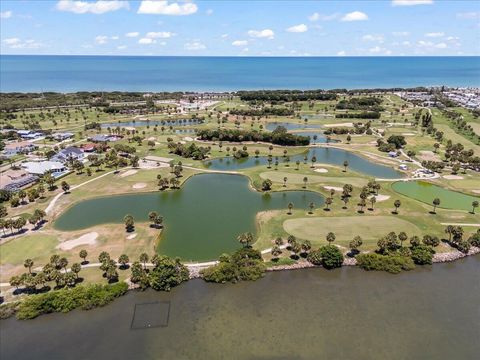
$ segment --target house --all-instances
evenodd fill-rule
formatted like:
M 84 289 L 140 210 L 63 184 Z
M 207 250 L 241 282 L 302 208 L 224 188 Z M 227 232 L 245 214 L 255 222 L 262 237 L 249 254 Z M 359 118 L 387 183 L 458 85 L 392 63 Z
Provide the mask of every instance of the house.
M 74 134 L 69 132 L 66 132 L 62 133 L 56 133 L 52 135 L 53 139 L 57 140 L 58 141 L 64 141 L 64 140 L 72 138 L 74 135 Z
M 54 156 L 53 156 L 51 160 L 54 161 L 58 161 L 64 163 L 70 161 L 78 160 L 81 161 L 83 160 L 85 156 L 83 150 L 79 148 L 71 146 L 61 150 Z
M 25 139 L 36 139 L 44 135 L 43 134 L 43 133 L 38 132 L 34 132 L 30 130 L 18 130 L 17 133 L 19 136 Z
M 109 137 L 108 135 L 98 134 L 96 135 L 94 135 L 89 139 L 93 142 L 105 142 L 109 141 Z
M 86 143 L 88 144 L 83 144 L 81 147 L 84 152 L 89 153 L 95 152 L 97 146 L 95 144 L 91 143 Z
M 18 170 L 10 169 L 0 174 L 0 189 L 10 191 L 16 191 L 20 189 L 38 181 L 38 176 L 29 174 L 24 170 Z
M 25 162 L 20 165 L 25 169 L 25 171 L 32 175 L 39 175 L 37 176 L 43 175 L 47 172 L 51 172 L 54 177 L 57 177 L 67 172 L 67 168 L 63 163 L 55 161 L 40 161 L 38 162 Z
M 6 144 L 3 153 L 7 156 L 12 156 L 21 153 L 28 153 L 37 149 L 36 145 L 30 142 L 26 141 L 21 141 L 17 142 L 14 142 Z
M 398 155 L 396 151 L 391 151 L 387 153 L 389 154 L 388 155 L 393 158 L 398 157 Z

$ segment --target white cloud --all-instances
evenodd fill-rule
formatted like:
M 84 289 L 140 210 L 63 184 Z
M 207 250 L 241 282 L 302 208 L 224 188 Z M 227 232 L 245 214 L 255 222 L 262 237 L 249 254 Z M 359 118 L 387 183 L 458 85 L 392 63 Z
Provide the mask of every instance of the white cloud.
M 397 37 L 401 37 L 408 36 L 410 33 L 407 31 L 399 31 L 395 32 L 392 32 L 392 35 Z
M 323 14 L 316 12 L 314 13 L 308 17 L 309 20 L 313 22 L 320 20 L 321 21 L 330 21 L 335 19 L 339 17 L 339 13 L 335 13 L 328 15 Z
M 455 36 L 449 36 L 445 39 L 448 41 L 455 41 L 460 40 L 460 38 Z
M 155 40 L 151 38 L 142 38 L 138 40 L 138 43 L 144 45 L 148 45 L 156 43 L 156 40 Z
M 161 38 L 166 39 L 164 38 L 169 38 L 175 35 L 174 33 L 170 32 L 162 31 L 164 32 L 148 32 L 146 35 L 147 38 L 151 38 L 152 39 L 157 38 Z
M 337 51 L 337 56 L 346 56 L 346 52 L 343 50 L 338 52 Z
M 43 47 L 43 44 L 36 41 L 32 39 L 28 39 L 24 41 L 23 41 L 19 38 L 8 38 L 1 41 L 10 48 L 13 49 L 37 49 Z
M 434 3 L 434 1 L 432 0 L 392 0 L 392 6 L 406 6 L 425 5 L 430 5 Z
M 248 31 L 248 35 L 251 37 L 258 38 L 262 38 L 273 39 L 274 37 L 274 32 L 270 29 L 265 29 L 263 30 L 250 30 Z
M 7 19 L 11 17 L 13 13 L 11 12 L 13 11 L 3 11 L 5 12 L 0 12 L 0 18 L 5 19 Z
M 463 13 L 458 13 L 457 12 L 456 17 L 460 19 L 475 20 L 480 19 L 480 12 L 467 12 Z
M 205 50 L 206 48 L 206 46 L 202 43 L 198 41 L 193 41 L 195 42 L 188 42 L 184 44 L 184 49 L 192 51 Z
M 104 35 L 99 35 L 95 37 L 95 43 L 102 45 L 102 44 L 106 44 L 108 41 L 109 37 Z
M 373 34 L 367 34 L 362 37 L 362 40 L 365 41 L 378 42 L 383 43 L 384 41 L 384 37 L 383 35 Z
M 196 13 L 198 9 L 197 5 L 193 3 L 189 2 L 181 4 L 177 3 L 169 3 L 169 1 L 162 1 L 145 0 L 141 2 L 141 3 L 137 13 L 140 14 L 170 15 L 176 16 L 189 15 Z
M 111 39 L 114 40 L 118 40 L 119 38 L 119 36 L 112 36 Z
M 126 37 L 135 38 L 133 37 L 138 37 L 140 33 L 138 32 L 129 32 L 125 34 Z
M 417 42 L 418 47 L 423 48 L 427 50 L 441 49 L 445 49 L 449 47 L 448 46 L 445 42 L 436 43 L 429 41 L 428 41 L 421 40 Z
M 375 47 L 368 49 L 368 52 L 372 54 L 378 54 L 387 55 L 391 55 L 392 53 L 392 51 L 385 48 L 383 48 L 379 46 L 375 46 Z
M 110 1 L 102 0 L 94 2 L 79 1 L 65 0 L 60 0 L 56 5 L 56 9 L 60 11 L 72 12 L 78 14 L 92 13 L 93 14 L 101 14 L 109 12 L 116 11 L 122 9 L 129 9 L 129 5 L 128 1 L 120 1 L 116 0 Z
M 426 33 L 425 35 L 426 37 L 430 37 L 434 38 L 437 37 L 441 37 L 445 35 L 445 33 L 443 32 L 429 32 L 431 33 Z
M 307 25 L 303 24 L 299 24 L 299 25 L 292 26 L 286 29 L 287 32 L 298 33 L 302 33 L 308 31 L 308 29 Z
M 442 42 L 443 43 L 439 43 L 435 45 L 435 48 L 440 49 L 446 49 L 448 47 L 447 44 Z
M 213 12 L 213 9 L 208 9 L 204 12 L 207 13 L 205 14 L 209 16 L 213 14 L 214 10 Z
M 411 45 L 410 41 L 403 41 L 402 44 L 404 46 L 411 46 Z
M 356 11 L 348 13 L 341 18 L 341 21 L 347 22 L 356 21 L 363 21 L 368 20 L 368 15 L 360 11 Z
M 248 45 L 248 41 L 246 40 L 235 40 L 237 41 L 233 41 L 232 44 L 234 46 L 244 46 Z
M 222 33 L 221 38 L 225 39 L 229 37 L 229 34 L 223 34 Z
M 378 53 L 382 51 L 382 50 L 379 46 L 375 46 L 375 47 L 369 49 L 369 52 L 372 53 Z
M 117 46 L 118 51 L 119 50 L 123 50 L 127 48 L 127 46 L 125 45 L 119 45 L 121 46 Z

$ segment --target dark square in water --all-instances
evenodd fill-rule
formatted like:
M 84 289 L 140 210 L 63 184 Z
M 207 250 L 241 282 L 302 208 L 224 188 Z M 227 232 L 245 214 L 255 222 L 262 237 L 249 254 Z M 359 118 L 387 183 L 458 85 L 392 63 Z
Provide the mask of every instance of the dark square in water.
M 141 303 L 135 305 L 134 312 L 131 325 L 131 329 L 145 329 L 157 327 L 164 327 L 168 326 L 170 306 L 170 301 L 163 301 L 161 302 Z

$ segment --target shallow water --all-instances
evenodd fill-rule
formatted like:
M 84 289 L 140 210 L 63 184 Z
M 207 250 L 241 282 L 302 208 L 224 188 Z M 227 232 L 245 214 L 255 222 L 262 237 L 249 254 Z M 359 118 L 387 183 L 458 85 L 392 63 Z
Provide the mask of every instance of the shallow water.
M 75 311 L 71 313 L 46 315 L 30 321 L 5 320 L 0 322 L 0 356 L 1 360 L 46 359 L 241 359 L 354 359 L 364 360 L 444 359 L 467 360 L 477 359 L 480 351 L 480 282 L 478 276 L 480 268 L 480 255 L 452 263 L 423 267 L 411 272 L 395 275 L 379 272 L 368 272 L 355 268 L 344 268 L 333 271 L 315 269 L 270 273 L 259 281 L 234 284 L 211 284 L 198 280 L 190 281 L 168 293 L 150 291 L 130 293 L 104 308 L 88 311 Z M 137 330 L 130 329 L 135 304 L 169 300 L 170 310 L 168 326 Z
M 405 176 L 401 172 L 393 168 L 378 164 L 365 158 L 359 156 L 351 152 L 335 148 L 311 148 L 307 153 L 290 156 L 290 165 L 294 166 L 297 160 L 303 163 L 305 155 L 307 155 L 309 164 L 312 157 L 315 156 L 317 160 L 315 164 L 328 164 L 337 165 L 343 168 L 343 164 L 345 160 L 349 163 L 349 169 L 362 173 L 375 178 L 396 179 Z M 268 166 L 268 157 L 264 156 L 256 158 L 252 156 L 238 160 L 230 156 L 228 157 L 218 158 L 204 161 L 205 166 L 210 169 L 217 170 L 236 170 L 243 169 L 263 165 Z M 279 167 L 283 166 L 284 159 L 281 155 L 279 158 Z M 272 164 L 272 169 L 275 162 L 274 158 Z
M 472 201 L 480 201 L 480 197 L 477 197 L 454 191 L 452 191 L 424 181 L 410 181 L 404 182 L 400 181 L 392 184 L 392 188 L 396 191 L 404 195 L 431 205 L 435 198 L 439 198 L 441 202 L 439 208 L 465 210 L 472 211 Z
M 290 191 L 265 194 L 249 189 L 248 178 L 240 175 L 212 174 L 201 174 L 188 179 L 181 189 L 174 191 L 129 194 L 95 198 L 77 203 L 68 209 L 55 221 L 54 226 L 57 230 L 68 231 L 86 228 L 105 223 L 122 223 L 126 214 L 132 214 L 137 222 L 148 221 L 148 213 L 155 210 L 164 217 L 164 229 L 157 251 L 162 254 L 180 257 L 185 260 L 210 260 L 218 258 L 222 253 L 232 251 L 239 247 L 237 236 L 241 233 L 249 231 L 254 233 L 256 229 L 255 216 L 260 211 L 271 209 L 286 209 L 289 202 L 293 203 L 295 209 L 307 209 L 310 202 L 314 202 L 319 207 L 323 202 L 323 198 L 320 194 L 307 191 Z

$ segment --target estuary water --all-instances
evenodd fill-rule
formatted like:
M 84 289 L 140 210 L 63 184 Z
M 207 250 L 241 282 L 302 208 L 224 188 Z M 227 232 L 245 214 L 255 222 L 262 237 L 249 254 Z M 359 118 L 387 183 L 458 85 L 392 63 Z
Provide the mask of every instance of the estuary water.
M 146 359 L 170 360 L 203 359 L 272 359 L 350 359 L 367 360 L 444 359 L 467 360 L 477 359 L 480 351 L 480 282 L 478 278 L 480 256 L 474 256 L 456 262 L 418 268 L 414 271 L 395 275 L 382 272 L 368 272 L 352 267 L 329 271 L 322 269 L 311 269 L 270 273 L 259 281 L 234 284 L 210 284 L 200 280 L 192 280 L 168 292 L 132 292 L 107 306 L 87 312 L 78 310 L 67 314 L 45 315 L 33 320 L 19 321 L 13 318 L 0 322 L 0 356 L 1 360 L 46 359 Z M 153 303 L 152 310 L 145 315 L 146 324 L 165 317 L 155 306 L 155 302 L 167 302 L 169 309 L 167 326 L 138 329 L 131 328 L 135 307 Z
M 2 92 L 30 92 L 53 91 L 61 92 L 90 91 L 226 91 L 262 89 L 292 89 L 385 88 L 439 85 L 458 86 L 480 86 L 480 57 L 177 57 L 105 56 L 39 56 L 1 55 L 0 60 L 0 88 Z

